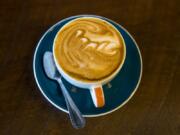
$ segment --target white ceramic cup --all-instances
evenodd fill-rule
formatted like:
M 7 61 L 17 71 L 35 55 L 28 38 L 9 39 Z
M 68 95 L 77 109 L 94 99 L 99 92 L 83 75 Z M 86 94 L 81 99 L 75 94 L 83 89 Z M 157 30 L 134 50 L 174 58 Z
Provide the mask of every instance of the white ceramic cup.
M 112 80 L 118 73 L 122 67 L 122 66 L 124 63 L 126 55 L 126 46 L 123 38 L 121 34 L 117 28 L 105 20 L 101 18 L 97 17 L 94 17 L 84 16 L 79 18 L 94 18 L 99 19 L 104 21 L 116 29 L 119 34 L 120 38 L 121 37 L 124 49 L 124 55 L 122 61 L 119 65 L 117 69 L 111 74 L 102 80 L 101 80 L 94 82 L 84 82 L 80 80 L 78 80 L 72 77 L 65 72 L 58 63 L 57 60 L 57 59 L 54 54 L 55 54 L 55 41 L 57 37 L 57 36 L 61 29 L 59 31 L 56 35 L 55 40 L 54 38 L 53 49 L 53 55 L 55 62 L 56 65 L 58 70 L 62 76 L 67 81 L 73 85 L 78 87 L 81 88 L 89 89 L 93 102 L 96 108 L 97 107 L 103 107 L 105 104 L 105 100 L 104 95 L 103 88 L 102 86 Z M 70 22 L 75 20 L 77 19 L 74 19 L 65 24 L 62 28 Z

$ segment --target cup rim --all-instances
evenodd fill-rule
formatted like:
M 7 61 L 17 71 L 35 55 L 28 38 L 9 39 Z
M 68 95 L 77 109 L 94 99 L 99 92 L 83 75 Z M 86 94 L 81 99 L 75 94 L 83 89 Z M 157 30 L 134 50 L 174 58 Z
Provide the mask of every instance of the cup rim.
M 104 17 L 95 16 L 91 15 L 93 16 L 83 15 L 85 16 L 78 16 L 78 17 L 73 19 L 66 23 L 60 28 L 56 34 L 56 35 L 53 41 L 53 55 L 55 63 L 56 66 L 58 70 L 63 77 L 64 78 L 69 82 L 73 84 L 75 84 L 72 82 L 79 83 L 77 84 L 91 85 L 104 84 L 104 83 L 109 81 L 117 75 L 121 69 L 124 64 L 124 62 L 126 58 L 126 46 L 123 36 L 122 36 L 120 31 L 112 24 L 106 20 L 105 21 Z M 62 28 L 63 28 L 67 25 L 73 21 L 80 19 L 83 18 L 94 18 L 105 22 L 109 24 L 108 25 L 112 26 L 119 34 L 119 35 L 121 38 L 123 45 L 124 52 L 123 54 L 123 58 L 121 62 L 114 72 L 108 76 L 100 80 L 89 82 L 79 80 L 74 78 L 65 72 L 62 67 L 61 67 L 59 63 L 58 65 L 57 59 L 55 55 L 55 42 L 58 35 Z M 70 81 L 66 78 L 68 78 L 73 81 L 73 82 Z M 67 77 L 64 77 L 64 73 L 65 75 Z

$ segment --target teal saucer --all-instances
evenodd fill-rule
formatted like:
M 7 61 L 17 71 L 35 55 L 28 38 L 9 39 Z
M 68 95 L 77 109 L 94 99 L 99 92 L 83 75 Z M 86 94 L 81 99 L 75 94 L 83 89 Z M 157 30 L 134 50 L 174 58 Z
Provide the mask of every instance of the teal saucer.
M 36 82 L 41 92 L 46 99 L 54 106 L 60 110 L 64 111 L 64 112 L 68 113 L 64 99 L 60 89 L 56 82 L 49 79 L 44 72 L 42 60 L 43 60 L 43 54 L 47 51 L 52 51 L 53 40 L 54 40 L 56 34 L 62 26 L 71 20 L 77 18 L 85 16 L 98 17 L 105 20 L 109 22 L 117 28 L 121 33 L 125 41 L 126 45 L 126 58 L 124 64 L 122 68 L 118 74 L 112 81 L 107 84 L 103 86 L 105 97 L 106 103 L 103 108 L 95 108 L 94 104 L 93 104 L 89 90 L 79 88 L 72 85 L 63 79 L 65 85 L 77 106 L 85 117 L 95 117 L 105 115 L 110 113 L 118 109 L 128 102 L 133 95 L 136 91 L 139 85 L 141 79 L 142 71 L 142 60 L 139 48 L 138 48 L 137 44 L 133 38 L 123 27 L 109 19 L 100 16 L 88 15 L 78 15 L 80 16 L 75 16 L 64 19 L 54 25 L 49 29 L 45 33 L 40 40 L 37 46 L 34 54 L 33 65 L 33 69 Z

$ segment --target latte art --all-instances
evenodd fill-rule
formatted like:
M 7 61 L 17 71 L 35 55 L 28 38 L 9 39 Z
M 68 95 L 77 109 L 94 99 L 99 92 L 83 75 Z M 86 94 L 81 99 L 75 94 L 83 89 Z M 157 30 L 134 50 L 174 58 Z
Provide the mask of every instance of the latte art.
M 55 56 L 57 59 L 59 64 L 66 73 L 75 78 L 80 80 L 87 81 L 94 81 L 102 79 L 106 77 L 115 71 L 120 64 L 123 58 L 124 49 L 122 40 L 118 31 L 112 26 L 106 22 L 102 20 L 94 18 L 79 18 L 67 24 L 59 31 L 55 40 Z

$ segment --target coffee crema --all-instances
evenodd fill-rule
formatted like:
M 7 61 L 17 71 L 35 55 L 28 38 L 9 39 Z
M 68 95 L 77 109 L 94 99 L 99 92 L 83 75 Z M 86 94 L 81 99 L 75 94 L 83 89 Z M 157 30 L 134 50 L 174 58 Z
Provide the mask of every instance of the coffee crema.
M 72 21 L 66 24 L 60 30 L 57 35 L 55 39 L 54 54 L 59 65 L 68 75 L 76 79 L 83 81 L 90 82 L 100 80 L 105 78 L 114 72 L 118 68 L 122 61 L 124 56 L 124 48 L 122 39 L 119 32 L 110 24 L 100 19 L 96 18 L 80 18 Z

